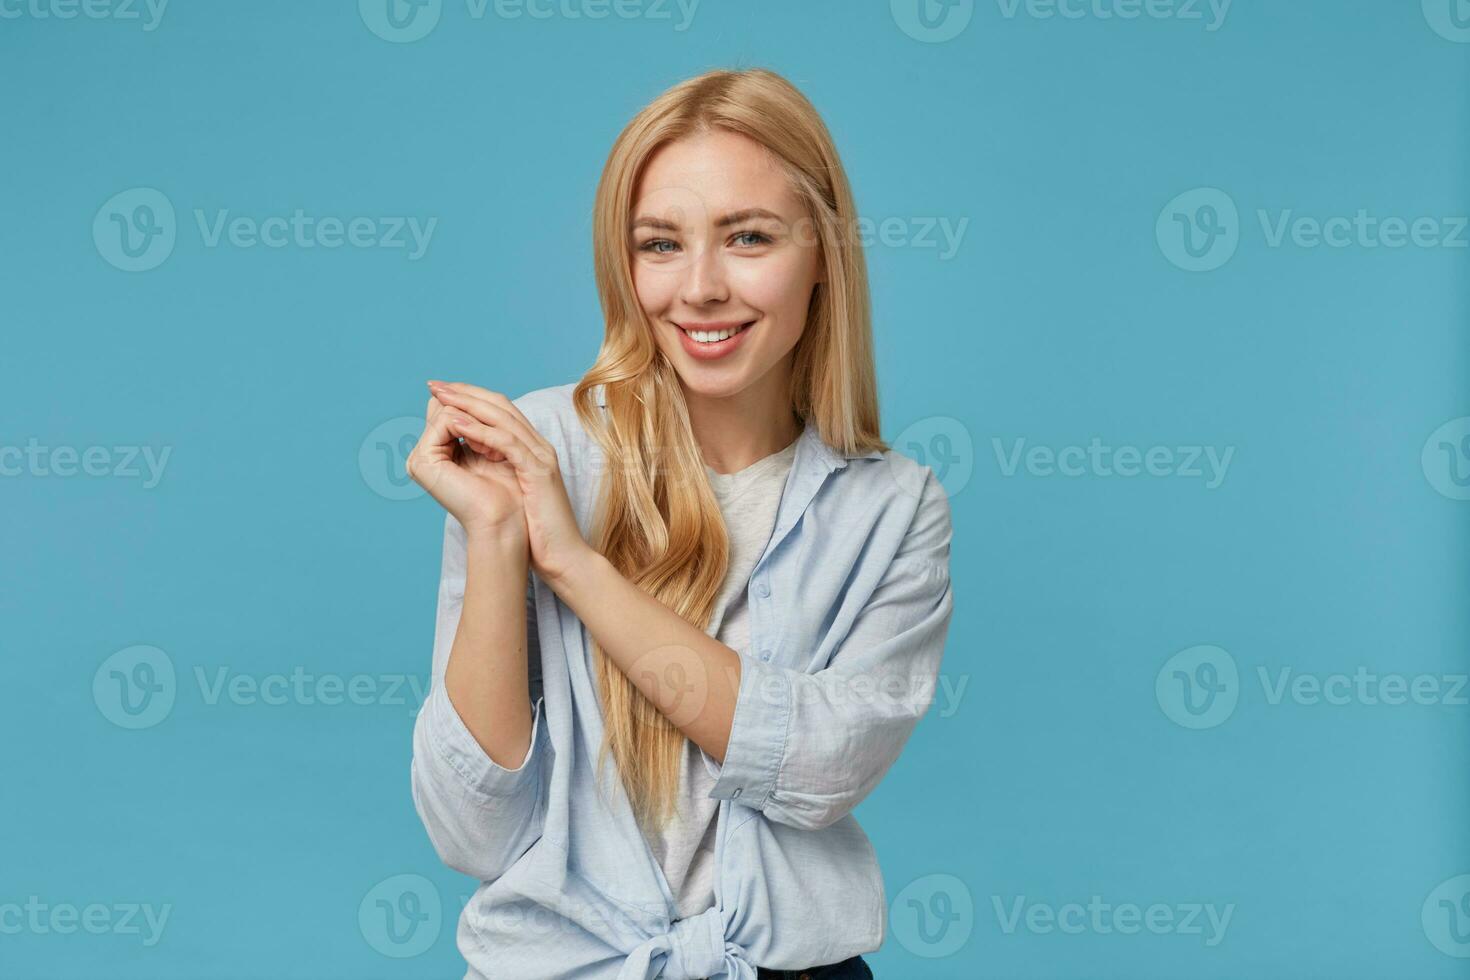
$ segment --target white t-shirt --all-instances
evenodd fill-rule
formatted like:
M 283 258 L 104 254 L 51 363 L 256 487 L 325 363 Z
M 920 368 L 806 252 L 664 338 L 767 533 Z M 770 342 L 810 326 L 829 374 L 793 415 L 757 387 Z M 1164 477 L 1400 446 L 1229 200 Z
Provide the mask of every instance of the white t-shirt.
M 795 455 L 798 437 L 784 449 L 767 456 L 732 474 L 720 474 L 706 464 L 705 471 L 719 501 L 730 541 L 730 561 L 712 617 L 715 638 L 735 650 L 747 653 L 749 642 L 746 590 L 754 567 L 770 539 L 783 489 Z M 714 782 L 705 765 L 698 745 L 686 739 L 677 812 L 661 830 L 649 836 L 649 844 L 675 895 L 678 919 L 699 914 L 714 905 L 713 879 L 716 820 L 720 800 L 708 798 Z

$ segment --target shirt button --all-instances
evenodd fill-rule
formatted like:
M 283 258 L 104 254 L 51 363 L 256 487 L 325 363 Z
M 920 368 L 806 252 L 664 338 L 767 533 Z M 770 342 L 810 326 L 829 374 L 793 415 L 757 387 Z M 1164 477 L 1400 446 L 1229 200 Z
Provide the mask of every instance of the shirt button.
M 762 651 L 761 655 L 761 659 L 768 662 L 771 658 L 771 651 Z
M 732 794 L 732 798 L 738 798 L 741 794 L 742 788 L 737 787 Z
M 768 582 L 763 580 L 757 584 L 757 592 L 760 597 L 768 597 L 771 591 Z

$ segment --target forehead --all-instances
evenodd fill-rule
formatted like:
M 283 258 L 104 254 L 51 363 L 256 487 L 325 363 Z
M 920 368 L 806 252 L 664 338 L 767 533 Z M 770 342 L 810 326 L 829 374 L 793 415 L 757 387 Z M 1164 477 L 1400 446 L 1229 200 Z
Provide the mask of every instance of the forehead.
M 659 147 L 646 161 L 634 189 L 633 204 L 638 213 L 659 213 L 670 210 L 712 221 L 721 213 L 739 208 L 764 207 L 784 216 L 794 215 L 800 204 L 780 166 L 762 145 L 740 134 L 717 130 L 710 133 L 687 136 Z

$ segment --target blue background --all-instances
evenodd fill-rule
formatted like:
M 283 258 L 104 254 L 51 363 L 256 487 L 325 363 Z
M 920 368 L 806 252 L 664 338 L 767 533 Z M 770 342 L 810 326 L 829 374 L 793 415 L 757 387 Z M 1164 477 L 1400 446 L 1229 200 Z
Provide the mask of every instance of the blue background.
M 105 447 L 109 467 L 126 469 L 119 446 L 171 448 L 161 477 L 62 475 L 28 464 L 0 479 L 0 586 L 5 802 L 0 809 L 0 904 L 170 906 L 158 943 L 124 932 L 0 931 L 0 975 L 19 977 L 459 977 L 453 920 L 475 882 L 440 866 L 412 808 L 408 780 L 415 684 L 428 678 L 443 513 L 382 456 L 424 411 L 426 377 L 472 381 L 513 395 L 580 377 L 602 338 L 590 253 L 590 202 L 608 147 L 628 117 L 671 83 L 712 67 L 771 66 L 806 91 L 833 130 L 865 217 L 898 219 L 899 234 L 869 245 L 884 433 L 900 450 L 942 455 L 953 509 L 955 611 L 943 672 L 960 701 L 938 700 L 885 782 L 857 811 L 880 854 L 891 904 L 888 940 L 869 960 L 879 978 L 1470 977 L 1470 908 L 1450 910 L 1470 868 L 1470 708 L 1460 704 L 1274 703 L 1257 673 L 1460 675 L 1467 671 L 1467 501 L 1439 489 L 1470 466 L 1470 442 L 1420 457 L 1432 431 L 1469 415 L 1465 248 L 1272 245 L 1257 216 L 1465 216 L 1470 45 L 1433 29 L 1436 3 L 1237 0 L 1217 29 L 1182 17 L 1067 18 L 987 0 L 949 12 L 970 21 L 945 41 L 925 40 L 902 2 L 703 0 L 685 28 L 674 4 L 631 18 L 497 16 L 446 0 L 434 30 L 410 44 L 380 38 L 353 2 L 176 3 L 150 31 L 139 20 L 18 16 L 1 19 L 0 268 L 0 446 Z M 208 246 L 193 214 L 265 217 L 437 218 L 428 249 Z M 1005 471 L 1012 446 L 1083 447 L 1095 436 L 1107 445 L 1235 447 L 1225 479 Z M 996 909 L 1089 902 L 1234 906 L 1225 935 L 1010 928 Z M 1180 269 L 1155 224 L 1173 197 L 1216 187 L 1239 209 L 1234 255 L 1210 272 Z M 110 200 L 152 187 L 177 210 L 175 247 L 152 270 L 125 272 L 91 231 Z M 1199 730 L 1170 717 L 1167 661 L 1201 643 L 1219 647 L 1237 668 L 1234 712 Z M 173 706 L 155 723 L 129 730 L 107 700 L 110 657 L 141 644 L 159 649 L 176 672 Z M 421 955 L 396 956 L 371 925 L 374 889 L 402 874 L 422 875 L 445 909 Z M 369 704 L 207 696 L 220 671 L 256 682 L 296 671 L 370 681 Z M 953 256 L 917 241 L 923 222 L 968 222 Z

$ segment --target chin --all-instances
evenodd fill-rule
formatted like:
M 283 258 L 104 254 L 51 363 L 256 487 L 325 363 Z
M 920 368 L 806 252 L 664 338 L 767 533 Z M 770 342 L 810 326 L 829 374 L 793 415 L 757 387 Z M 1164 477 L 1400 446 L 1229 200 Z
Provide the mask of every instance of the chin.
M 721 378 L 717 380 L 693 378 L 681 374 L 681 380 L 688 394 L 710 399 L 727 398 L 735 396 L 750 387 L 751 380 L 743 375 L 737 377 Z

